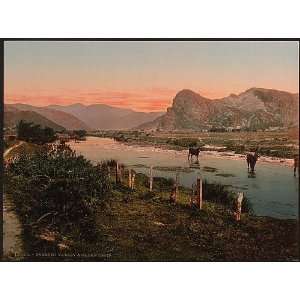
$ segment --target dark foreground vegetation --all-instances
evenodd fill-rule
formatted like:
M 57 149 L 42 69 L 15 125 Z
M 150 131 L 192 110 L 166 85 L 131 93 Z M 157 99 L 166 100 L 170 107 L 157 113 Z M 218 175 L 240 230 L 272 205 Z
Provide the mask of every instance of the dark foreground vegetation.
M 95 210 L 106 194 L 110 191 L 111 187 L 107 174 L 107 168 L 103 165 L 94 166 L 81 156 L 77 156 L 67 145 L 45 145 L 31 148 L 31 153 L 21 152 L 15 161 L 6 166 L 6 187 L 5 192 L 12 197 L 24 228 L 25 245 L 29 246 L 24 251 L 30 255 L 34 252 L 49 252 L 56 253 L 61 249 L 68 246 L 68 242 L 80 241 L 77 248 L 80 252 L 80 244 L 95 238 L 96 233 Z M 55 240 L 55 244 L 50 242 Z
M 23 227 L 23 238 L 25 246 L 25 260 L 67 260 L 134 261 L 272 261 L 282 260 L 287 261 L 298 259 L 297 220 L 279 220 L 267 217 L 256 217 L 251 215 L 251 208 L 246 198 L 242 209 L 243 213 L 240 223 L 234 220 L 233 211 L 236 195 L 220 185 L 204 182 L 204 205 L 201 211 L 196 207 L 190 207 L 189 198 L 191 193 L 189 189 L 179 187 L 179 195 L 177 203 L 170 203 L 170 192 L 174 183 L 172 179 L 154 178 L 152 192 L 149 191 L 149 178 L 141 173 L 136 174 L 134 190 L 128 188 L 128 171 L 123 165 L 123 175 L 120 182 L 115 182 L 115 161 L 102 162 L 96 166 L 81 156 L 76 155 L 67 145 L 50 145 L 40 146 L 32 145 L 22 150 L 17 159 L 5 166 L 5 192 L 14 202 Z
M 48 127 L 42 128 L 39 124 L 35 124 L 30 122 L 26 122 L 22 120 L 18 123 L 17 128 L 17 136 L 19 140 L 40 144 L 50 143 L 56 140 L 56 136 L 55 132 L 52 128 Z

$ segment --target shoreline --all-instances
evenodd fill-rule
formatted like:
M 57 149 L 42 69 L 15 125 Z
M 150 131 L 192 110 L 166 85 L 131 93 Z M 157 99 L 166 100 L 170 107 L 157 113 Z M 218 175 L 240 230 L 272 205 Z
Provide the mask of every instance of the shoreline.
M 131 147 L 135 147 L 148 148 L 155 152 L 157 149 L 163 151 L 172 151 L 178 155 L 183 155 L 183 152 L 187 156 L 189 150 L 183 149 L 175 149 L 165 144 L 158 145 L 147 143 L 124 142 L 118 141 L 111 137 L 107 137 L 87 136 L 88 138 L 90 137 L 95 138 L 110 139 L 117 143 L 120 143 L 127 146 Z M 201 159 L 201 156 L 206 156 L 211 157 L 228 159 L 235 160 L 245 160 L 246 156 L 245 154 L 237 154 L 232 151 L 225 151 L 207 150 L 205 151 L 200 151 L 199 159 Z M 276 164 L 292 168 L 294 163 L 293 159 L 285 158 L 280 158 L 269 156 L 260 156 L 257 162 L 271 164 Z

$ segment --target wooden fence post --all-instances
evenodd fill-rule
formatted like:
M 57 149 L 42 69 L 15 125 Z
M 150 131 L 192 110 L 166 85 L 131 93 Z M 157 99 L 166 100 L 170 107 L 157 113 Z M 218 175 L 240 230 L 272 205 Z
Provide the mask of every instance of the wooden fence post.
M 128 172 L 128 184 L 130 189 L 132 189 L 132 176 L 131 169 L 129 169 Z
M 153 166 L 150 166 L 150 184 L 149 189 L 151 193 L 153 186 Z
M 135 173 L 132 174 L 131 184 L 131 188 L 134 189 L 135 179 Z
M 169 198 L 171 202 L 175 203 L 176 201 L 176 188 L 175 183 L 171 190 L 170 197 L 171 198 Z
M 190 206 L 192 207 L 194 203 L 195 191 L 195 186 L 196 185 L 192 184 L 192 190 L 190 198 Z
M 244 196 L 243 192 L 239 192 L 238 195 L 236 206 L 236 210 L 235 214 L 236 218 L 236 221 L 240 221 L 241 219 L 241 217 L 242 203 Z
M 119 181 L 121 184 L 123 175 L 122 165 L 118 167 L 120 168 L 118 169 L 119 173 L 118 178 L 119 176 Z
M 119 166 L 117 161 L 116 164 L 116 171 L 115 169 L 116 173 L 116 183 L 120 182 L 119 181 Z
M 200 211 L 202 208 L 203 201 L 202 196 L 202 180 L 201 178 L 197 178 L 197 202 L 199 206 Z
M 179 195 L 179 175 L 180 174 L 176 173 L 175 186 L 175 203 L 178 199 Z
M 170 201 L 174 203 L 176 203 L 178 198 L 179 193 L 178 188 L 179 181 L 178 174 L 177 172 L 176 175 L 176 179 L 171 191 L 170 196 Z

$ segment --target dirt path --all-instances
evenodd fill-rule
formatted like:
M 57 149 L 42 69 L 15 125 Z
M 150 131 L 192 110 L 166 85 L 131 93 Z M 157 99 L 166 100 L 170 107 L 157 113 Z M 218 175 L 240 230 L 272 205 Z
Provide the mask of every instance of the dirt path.
M 4 153 L 4 160 L 5 160 L 10 152 L 14 149 L 22 145 L 23 144 L 25 143 L 23 141 L 19 141 L 18 143 L 7 149 Z
M 11 200 L 8 196 L 4 194 L 3 197 L 3 250 L 4 258 L 9 259 L 21 259 L 23 255 L 23 244 L 21 236 L 22 229 L 21 224 L 15 212 L 15 208 Z M 4 159 L 7 158 L 8 154 L 14 149 L 18 147 L 24 143 L 20 142 L 5 151 L 4 155 Z
M 4 194 L 3 213 L 3 253 L 5 258 L 12 259 L 18 259 L 22 258 L 23 254 L 23 244 L 22 240 L 21 235 L 22 230 L 20 222 L 15 212 L 15 209 L 11 199 Z

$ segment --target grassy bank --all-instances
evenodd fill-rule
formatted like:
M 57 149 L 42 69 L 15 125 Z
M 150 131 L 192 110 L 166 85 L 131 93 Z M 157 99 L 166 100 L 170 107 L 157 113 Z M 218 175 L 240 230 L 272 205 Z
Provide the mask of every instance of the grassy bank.
M 234 220 L 233 211 L 236 195 L 221 185 L 204 182 L 204 205 L 202 210 L 190 205 L 191 190 L 180 186 L 177 204 L 171 203 L 169 199 L 174 182 L 170 179 L 154 178 L 153 192 L 149 192 L 149 178 L 141 173 L 136 174 L 134 191 L 128 188 L 127 168 L 124 168 L 123 182 L 116 184 L 114 177 L 114 162 L 104 162 L 98 167 L 92 165 L 82 157 L 77 157 L 74 152 L 58 153 L 49 155 L 42 151 L 37 157 L 28 156 L 34 146 L 23 145 L 31 150 L 18 162 L 14 162 L 6 173 L 6 184 L 5 189 L 15 203 L 23 228 L 23 237 L 26 253 L 31 256 L 24 260 L 65 260 L 138 261 L 284 261 L 296 260 L 298 257 L 297 220 L 278 220 L 273 218 L 252 216 L 248 200 L 244 200 L 242 219 L 239 223 Z M 45 177 L 51 177 L 51 185 Z M 111 173 L 107 172 L 109 165 Z
M 155 195 L 146 199 L 139 192 L 135 192 L 126 202 L 121 191 L 116 191 L 114 197 L 108 202 L 106 211 L 99 211 L 97 215 L 98 225 L 103 236 L 102 247 L 107 250 L 102 253 L 104 260 L 115 261 L 240 261 L 287 261 L 297 259 L 298 253 L 296 231 L 296 221 L 280 220 L 264 217 L 255 217 L 244 214 L 240 223 L 234 221 L 230 210 L 223 206 L 210 202 L 205 202 L 203 210 L 193 209 L 183 204 L 176 205 L 169 203 L 166 197 Z

